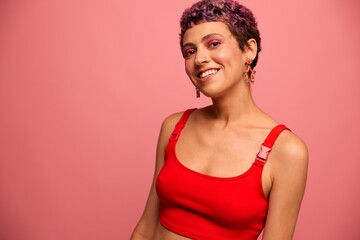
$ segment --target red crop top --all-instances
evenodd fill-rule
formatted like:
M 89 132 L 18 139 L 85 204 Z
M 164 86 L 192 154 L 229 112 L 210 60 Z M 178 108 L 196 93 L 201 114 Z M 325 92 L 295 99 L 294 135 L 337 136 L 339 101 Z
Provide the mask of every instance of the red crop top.
M 159 218 L 162 225 L 169 230 L 181 235 L 192 239 L 207 240 L 232 240 L 236 239 L 247 240 L 256 240 L 264 227 L 267 214 L 268 200 L 263 192 L 261 179 L 263 167 L 274 142 L 280 133 L 287 128 L 283 125 L 276 126 L 270 133 L 262 145 L 260 150 L 252 166 L 244 173 L 238 176 L 232 177 L 215 177 L 203 174 L 192 170 L 183 165 L 177 158 L 175 150 L 176 144 L 181 132 L 184 127 L 189 116 L 194 109 L 185 111 L 185 112 L 176 126 L 169 140 L 165 155 L 165 164 L 158 176 L 156 184 L 157 193 L 160 200 L 160 213 Z

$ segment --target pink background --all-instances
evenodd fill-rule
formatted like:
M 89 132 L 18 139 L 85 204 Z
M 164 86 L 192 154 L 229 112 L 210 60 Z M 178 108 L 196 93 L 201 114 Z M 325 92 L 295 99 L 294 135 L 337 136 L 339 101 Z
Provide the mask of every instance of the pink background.
M 194 90 L 186 76 L 178 43 L 178 20 L 183 9 L 191 4 L 192 0 L 119 1 L 115 0 L 92 1 L 68 0 L 1 0 L 0 5 L 0 240 L 69 240 L 128 239 L 142 212 L 152 177 L 157 136 L 162 119 L 173 112 L 209 104 L 208 98 L 196 99 Z M 360 43 L 360 3 L 356 0 L 310 0 L 298 1 L 276 0 L 272 1 L 242 1 L 252 9 L 257 17 L 264 42 L 253 90 L 256 103 L 281 122 L 286 124 L 307 143 L 310 153 L 310 163 L 307 189 L 294 239 L 359 240 L 360 164 L 359 150 L 360 120 L 360 67 L 359 63 Z

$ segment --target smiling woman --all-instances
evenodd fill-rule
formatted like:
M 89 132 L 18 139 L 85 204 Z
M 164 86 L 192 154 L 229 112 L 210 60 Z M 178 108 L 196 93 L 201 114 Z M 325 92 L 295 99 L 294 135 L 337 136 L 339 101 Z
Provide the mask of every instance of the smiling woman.
M 204 86 L 199 100 L 195 98 L 195 87 L 184 71 L 186 59 L 182 57 L 184 41 L 179 49 L 180 18 L 183 10 L 198 0 L 170 1 L 166 0 L 146 1 L 76 1 L 70 0 L 56 1 L 40 0 L 28 1 L 9 0 L 0 2 L 0 239 L 73 240 L 108 240 L 129 239 L 142 212 L 153 174 L 155 145 L 162 118 L 178 109 L 199 108 L 192 112 L 176 143 L 175 153 L 173 139 L 169 146 L 166 164 L 156 181 L 158 186 L 157 195 L 149 197 L 162 207 L 161 220 L 153 218 L 158 236 L 204 239 L 204 235 L 197 237 L 189 237 L 201 223 L 196 216 L 174 219 L 174 211 L 165 210 L 169 206 L 176 206 L 212 220 L 225 228 L 247 226 L 252 222 L 245 217 L 240 219 L 237 215 L 246 210 L 252 217 L 255 207 L 261 212 L 265 196 L 251 200 L 250 184 L 244 183 L 253 181 L 258 196 L 266 195 L 268 168 L 274 179 L 269 196 L 265 227 L 269 236 L 275 213 L 290 213 L 291 204 L 284 204 L 288 196 L 285 191 L 279 196 L 282 182 L 296 183 L 295 179 L 303 170 L 292 172 L 294 179 L 281 180 L 279 173 L 287 172 L 275 166 L 280 158 L 275 156 L 284 145 L 280 139 L 291 133 L 286 130 L 277 139 L 262 171 L 263 187 L 258 180 L 245 181 L 257 175 L 261 162 L 254 159 L 264 139 L 272 126 L 256 142 L 256 128 L 235 127 L 230 117 L 229 124 L 200 108 L 212 103 L 206 83 L 196 82 Z M 360 43 L 360 28 L 355 26 L 360 22 L 360 0 L 322 0 L 286 1 L 238 0 L 254 12 L 261 35 L 261 50 L 257 66 L 250 66 L 257 71 L 254 84 L 248 84 L 256 104 L 280 122 L 285 124 L 305 141 L 311 156 L 308 180 L 293 240 L 358 240 L 360 235 L 358 224 L 360 195 L 360 162 L 357 154 L 360 132 L 360 73 L 359 69 Z M 224 23 L 238 43 L 253 24 L 247 24 L 243 34 L 237 34 L 229 22 L 241 15 L 224 13 L 229 10 L 210 7 L 195 14 L 190 10 L 187 15 L 200 21 L 195 25 L 185 19 L 184 34 L 202 23 L 215 22 Z M 203 78 L 212 71 L 229 72 L 223 61 L 217 63 L 207 54 L 200 59 L 210 72 L 203 73 Z M 167 144 L 179 116 L 165 121 L 159 144 Z M 249 117 L 244 101 L 247 88 L 243 88 L 233 105 L 226 105 L 231 113 L 238 105 L 243 107 L 243 117 Z M 219 38 L 209 46 L 209 53 L 225 43 Z M 146 208 L 145 216 L 160 216 L 157 208 Z M 152 225 L 145 224 L 142 218 L 143 233 L 149 238 Z M 187 218 L 192 225 L 188 234 L 184 229 Z M 196 46 L 190 46 L 196 52 L 198 44 L 194 39 L 188 39 Z M 224 192 L 234 187 L 243 193 Z M 213 234 L 213 227 L 206 227 L 205 233 Z M 194 128 L 201 115 L 209 121 L 202 121 Z M 244 149 L 239 159 L 233 153 Z M 284 209 L 278 212 L 275 202 Z M 247 119 L 255 125 L 257 118 Z M 283 224 L 284 231 L 289 229 L 287 224 Z M 158 156 L 160 167 L 164 161 Z M 235 239 L 247 239 L 240 235 Z M 214 163 L 214 168 L 205 164 Z M 148 209 L 155 209 L 152 215 Z
M 238 86 L 237 81 L 242 78 L 248 67 L 245 59 L 250 58 L 254 59 L 254 55 L 256 55 L 256 41 L 252 39 L 248 41 L 247 53 L 243 54 L 236 40 L 232 35 L 227 25 L 221 22 L 205 22 L 195 26 L 186 31 L 183 37 L 184 45 L 183 50 L 185 58 L 185 68 L 187 74 L 195 86 L 203 93 L 207 96 L 214 98 L 222 94 L 226 90 L 234 91 L 234 88 L 228 88 L 230 84 L 235 87 L 248 83 L 243 80 Z M 219 78 L 223 78 L 227 81 L 214 81 Z
M 305 144 L 285 126 L 275 121 L 255 104 L 251 92 L 260 45 L 260 36 L 255 19 L 251 11 L 233 0 L 203 0 L 186 9 L 181 19 L 181 48 L 185 62 L 186 73 L 196 89 L 198 97 L 200 92 L 211 99 L 213 104 L 199 109 L 193 109 L 180 113 L 175 113 L 164 120 L 159 137 L 155 175 L 144 213 L 134 231 L 131 239 L 165 239 L 169 240 L 202 239 L 227 239 L 256 240 L 264 229 L 263 240 L 274 239 L 281 240 L 292 239 L 305 187 L 307 171 L 308 154 Z

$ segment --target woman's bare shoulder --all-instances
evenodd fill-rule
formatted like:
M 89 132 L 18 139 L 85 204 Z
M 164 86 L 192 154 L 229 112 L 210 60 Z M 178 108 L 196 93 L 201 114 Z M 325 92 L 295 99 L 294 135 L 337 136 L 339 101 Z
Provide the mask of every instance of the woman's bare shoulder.
M 164 119 L 162 124 L 162 128 L 167 129 L 171 128 L 170 129 L 172 130 L 180 119 L 184 112 L 176 112 L 169 115 Z
M 303 140 L 294 133 L 290 131 L 284 131 L 279 137 L 278 141 L 279 149 L 282 153 L 283 154 L 290 157 L 303 156 L 307 156 L 308 152 L 307 147 Z
M 176 112 L 171 114 L 164 118 L 163 122 L 162 123 L 160 134 L 160 138 L 169 138 L 171 134 L 175 128 L 176 125 L 179 121 L 184 112 L 184 111 L 182 112 Z
M 294 133 L 286 130 L 281 133 L 276 141 L 274 145 L 273 151 L 273 155 L 276 156 L 276 165 L 281 166 L 281 169 L 285 167 L 289 170 L 298 168 L 303 169 L 307 169 L 308 159 L 308 150 L 306 145 L 303 140 Z

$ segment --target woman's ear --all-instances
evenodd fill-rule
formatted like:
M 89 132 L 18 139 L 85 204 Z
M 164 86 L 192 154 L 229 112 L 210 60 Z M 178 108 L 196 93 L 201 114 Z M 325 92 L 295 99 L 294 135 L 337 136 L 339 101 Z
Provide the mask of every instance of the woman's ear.
M 245 46 L 245 54 L 247 58 L 255 59 L 255 58 L 257 54 L 257 43 L 255 39 L 253 38 L 252 38 L 247 41 L 247 46 Z

